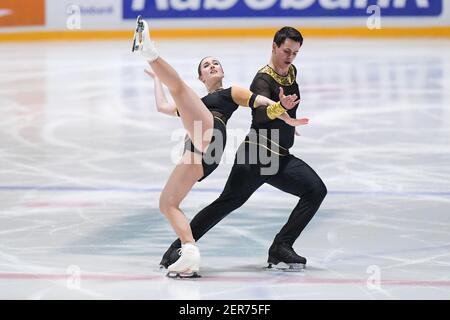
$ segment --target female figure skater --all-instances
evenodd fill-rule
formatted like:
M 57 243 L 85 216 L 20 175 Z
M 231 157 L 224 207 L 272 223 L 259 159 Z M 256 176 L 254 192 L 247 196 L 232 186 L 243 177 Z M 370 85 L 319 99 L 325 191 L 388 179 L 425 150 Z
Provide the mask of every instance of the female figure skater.
M 184 278 L 199 277 L 200 254 L 194 240 L 188 220 L 179 207 L 181 202 L 186 196 L 196 182 L 204 179 L 216 169 L 220 161 L 226 141 L 226 122 L 239 105 L 253 107 L 260 106 L 267 108 L 267 112 L 293 126 L 304 125 L 308 123 L 308 119 L 293 119 L 285 111 L 294 107 L 299 103 L 296 95 L 285 96 L 281 89 L 280 96 L 280 102 L 275 102 L 265 97 L 254 94 L 247 89 L 235 85 L 223 90 L 222 81 L 224 74 L 222 67 L 218 60 L 212 57 L 207 57 L 201 60 L 198 69 L 199 79 L 205 84 L 208 94 L 200 99 L 194 91 L 182 80 L 178 74 L 157 52 L 150 38 L 148 24 L 138 16 L 136 31 L 133 46 L 133 51 L 138 51 L 147 61 L 151 68 L 145 72 L 154 78 L 156 104 L 158 111 L 167 114 L 180 117 L 188 136 L 186 140 L 184 153 L 180 161 L 172 172 L 160 196 L 159 205 L 161 211 L 168 220 L 181 241 L 180 258 L 168 267 L 168 277 L 179 277 Z M 162 83 L 167 86 L 175 103 L 169 103 L 164 94 Z

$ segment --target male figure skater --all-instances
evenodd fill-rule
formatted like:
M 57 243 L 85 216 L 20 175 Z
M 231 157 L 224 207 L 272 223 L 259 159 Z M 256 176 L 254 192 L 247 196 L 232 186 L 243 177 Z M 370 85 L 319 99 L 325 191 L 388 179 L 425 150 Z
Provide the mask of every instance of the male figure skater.
M 285 224 L 275 237 L 268 253 L 268 268 L 274 268 L 284 270 L 299 270 L 305 267 L 307 259 L 297 254 L 293 249 L 293 244 L 318 210 L 327 193 L 326 187 L 322 180 L 310 166 L 300 159 L 289 153 L 289 149 L 294 144 L 295 128 L 276 118 L 285 112 L 295 119 L 298 104 L 288 110 L 279 104 L 274 107 L 252 109 L 252 123 L 250 132 L 238 150 L 235 161 L 222 194 L 212 203 L 197 214 L 190 223 L 194 238 L 197 242 L 205 233 L 230 213 L 244 204 L 251 195 L 263 184 L 267 183 L 283 191 L 294 195 L 300 198 Z M 275 33 L 272 48 L 270 63 L 258 71 L 250 87 L 251 91 L 277 101 L 281 90 L 286 95 L 295 94 L 300 97 L 299 88 L 296 80 L 297 68 L 292 64 L 303 43 L 303 37 L 299 31 L 291 27 L 284 27 Z M 176 240 L 165 253 L 160 263 L 161 267 L 166 267 L 178 259 L 177 249 L 181 246 L 180 241 Z

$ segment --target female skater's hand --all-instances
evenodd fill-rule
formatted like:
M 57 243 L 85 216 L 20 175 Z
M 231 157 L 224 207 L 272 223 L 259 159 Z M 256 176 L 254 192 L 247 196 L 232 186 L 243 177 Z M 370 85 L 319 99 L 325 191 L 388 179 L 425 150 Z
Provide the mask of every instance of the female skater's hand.
M 295 107 L 300 101 L 300 99 L 297 100 L 297 97 L 298 98 L 296 94 L 286 96 L 285 94 L 284 96 L 284 91 L 282 87 L 280 87 L 280 91 L 279 95 L 280 101 L 282 105 L 285 109 L 289 110 Z
M 154 79 L 155 79 L 156 75 L 152 69 L 150 68 L 148 68 L 143 71 L 150 76 Z

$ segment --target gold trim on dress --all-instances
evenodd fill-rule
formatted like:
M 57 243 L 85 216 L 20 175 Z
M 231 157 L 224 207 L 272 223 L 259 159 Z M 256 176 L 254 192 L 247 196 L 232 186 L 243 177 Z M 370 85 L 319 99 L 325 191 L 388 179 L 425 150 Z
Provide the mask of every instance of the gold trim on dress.
M 257 145 L 261 147 L 263 147 L 270 151 L 271 152 L 278 155 L 282 156 L 286 156 L 286 154 L 282 154 L 275 151 L 274 151 L 266 146 L 265 146 L 261 144 L 250 141 L 244 141 L 244 143 L 252 144 Z
M 253 102 L 253 106 L 252 104 L 251 108 L 256 108 L 255 105 L 257 100 L 260 95 L 255 94 L 255 98 Z
M 274 141 L 259 133 L 258 132 L 258 137 L 262 137 L 266 139 L 266 141 L 271 142 L 269 143 L 274 144 L 280 148 L 287 151 L 288 149 L 285 148 L 275 142 Z
M 250 100 L 252 96 L 252 94 L 250 94 L 246 102 L 246 106 L 248 107 L 252 107 L 249 105 L 250 101 Z
M 226 123 L 220 118 L 216 116 L 213 117 L 223 123 L 223 124 L 226 128 Z
M 287 76 L 281 76 L 274 71 L 269 65 L 267 65 L 258 71 L 260 72 L 258 73 L 265 73 L 269 75 L 279 84 L 283 86 L 288 86 L 292 85 L 295 81 L 295 75 L 294 66 L 290 65 Z

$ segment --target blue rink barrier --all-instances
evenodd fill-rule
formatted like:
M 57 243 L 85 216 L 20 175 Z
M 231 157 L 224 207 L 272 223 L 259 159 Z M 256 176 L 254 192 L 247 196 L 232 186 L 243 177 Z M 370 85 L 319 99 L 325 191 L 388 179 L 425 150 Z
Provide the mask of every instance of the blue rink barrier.
M 273 17 L 364 17 L 368 15 L 368 8 L 373 5 L 379 6 L 382 15 L 395 17 L 438 16 L 443 13 L 443 0 L 123 0 L 123 19 L 135 19 L 138 14 L 146 18 L 241 18 L 250 17 L 254 18 Z

